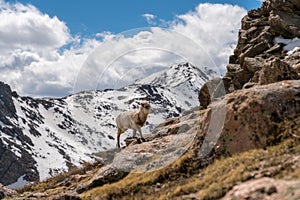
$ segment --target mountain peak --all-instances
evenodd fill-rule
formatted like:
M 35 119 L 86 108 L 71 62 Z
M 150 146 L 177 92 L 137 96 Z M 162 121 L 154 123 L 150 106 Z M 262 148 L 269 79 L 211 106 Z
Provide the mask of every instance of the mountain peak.
M 155 86 L 160 86 L 168 88 L 175 88 L 183 84 L 188 82 L 193 83 L 197 86 L 200 87 L 210 78 L 211 74 L 205 72 L 189 63 L 181 63 L 183 64 L 173 65 L 166 69 L 155 73 L 145 78 L 136 81 L 135 84 L 147 84 Z

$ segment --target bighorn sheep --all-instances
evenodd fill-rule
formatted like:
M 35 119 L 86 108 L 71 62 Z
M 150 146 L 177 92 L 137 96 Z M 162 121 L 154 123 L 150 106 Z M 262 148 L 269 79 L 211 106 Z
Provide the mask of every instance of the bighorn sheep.
M 148 101 L 142 101 L 140 105 L 140 109 L 138 111 L 136 110 L 131 110 L 123 112 L 118 115 L 116 119 L 117 129 L 118 127 L 117 138 L 117 142 L 116 147 L 120 149 L 120 135 L 126 131 L 128 129 L 132 129 L 133 131 L 133 136 L 136 137 L 137 130 L 140 134 L 141 139 L 143 139 L 141 128 L 145 123 L 148 115 L 149 114 L 151 109 L 150 105 Z

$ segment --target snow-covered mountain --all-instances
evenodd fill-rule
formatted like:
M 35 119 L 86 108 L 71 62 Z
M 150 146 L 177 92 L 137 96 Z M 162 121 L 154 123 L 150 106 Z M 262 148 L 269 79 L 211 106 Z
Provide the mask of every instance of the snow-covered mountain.
M 7 89 L 0 91 L 0 103 L 5 106 L 0 107 L 0 183 L 7 185 L 22 179 L 30 181 L 41 180 L 52 175 L 94 159 L 93 153 L 114 148 L 116 135 L 115 118 L 122 111 L 130 109 L 138 109 L 140 100 L 148 100 L 152 106 L 152 112 L 149 117 L 146 126 L 142 128 L 143 134 L 147 134 L 166 118 L 177 116 L 186 110 L 198 105 L 198 92 L 202 85 L 209 79 L 213 72 L 209 71 L 204 72 L 189 63 L 172 66 L 167 69 L 140 80 L 128 86 L 117 90 L 89 91 L 80 92 L 61 99 L 36 99 L 28 97 L 22 97 L 11 91 L 9 87 L 1 82 L 2 87 Z M 121 145 L 124 145 L 123 139 L 132 134 L 130 130 L 121 136 Z

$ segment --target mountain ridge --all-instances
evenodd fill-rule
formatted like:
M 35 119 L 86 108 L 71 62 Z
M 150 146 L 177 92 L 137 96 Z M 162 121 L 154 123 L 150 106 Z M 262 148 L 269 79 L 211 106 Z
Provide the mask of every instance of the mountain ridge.
M 129 109 L 136 109 L 139 107 L 138 102 L 143 99 L 147 100 L 151 103 L 153 112 L 150 116 L 146 125 L 142 130 L 147 134 L 166 118 L 178 116 L 184 111 L 189 109 L 194 106 L 198 106 L 196 97 L 200 87 L 209 77 L 202 71 L 188 63 L 183 63 L 176 67 L 172 66 L 163 72 L 158 72 L 153 76 L 161 77 L 161 73 L 168 73 L 167 80 L 172 76 L 174 85 L 168 84 L 154 84 L 146 79 L 142 79 L 122 88 L 115 90 L 91 91 L 84 91 L 61 98 L 41 98 L 21 97 L 11 91 L 8 85 L 2 85 L 9 91 L 2 95 L 5 96 L 9 93 L 7 102 L 11 104 L 12 114 L 13 118 L 8 118 L 5 111 L 0 117 L 0 119 L 7 119 L 0 124 L 1 129 L 0 141 L 4 141 L 13 148 L 6 149 L 19 157 L 23 157 L 25 146 L 27 158 L 32 157 L 29 168 L 31 176 L 22 170 L 15 176 L 8 176 L 0 181 L 4 184 L 10 184 L 16 181 L 19 177 L 23 177 L 29 181 L 36 181 L 39 173 L 39 179 L 43 180 L 58 173 L 79 165 L 85 162 L 90 162 L 95 159 L 94 153 L 115 147 L 115 126 L 114 119 L 119 112 Z M 15 140 L 14 136 L 7 135 L 10 130 L 5 124 L 7 120 L 9 124 L 20 132 L 21 138 Z M 132 133 L 129 130 L 122 138 L 121 144 L 124 145 L 123 139 Z M 185 71 L 189 71 L 189 76 L 182 75 Z M 188 76 L 195 77 L 192 81 Z M 183 88 L 179 85 L 186 84 Z

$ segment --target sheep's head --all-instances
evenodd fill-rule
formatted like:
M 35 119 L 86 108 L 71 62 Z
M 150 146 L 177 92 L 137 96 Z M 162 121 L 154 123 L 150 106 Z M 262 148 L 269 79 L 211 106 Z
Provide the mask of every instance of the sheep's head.
M 142 100 L 140 109 L 144 111 L 143 112 L 146 114 L 149 114 L 151 111 L 151 107 L 149 102 L 147 101 L 143 101 Z

